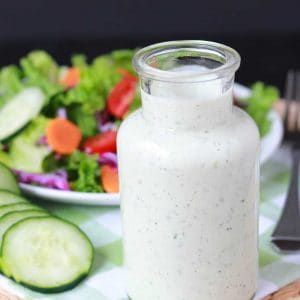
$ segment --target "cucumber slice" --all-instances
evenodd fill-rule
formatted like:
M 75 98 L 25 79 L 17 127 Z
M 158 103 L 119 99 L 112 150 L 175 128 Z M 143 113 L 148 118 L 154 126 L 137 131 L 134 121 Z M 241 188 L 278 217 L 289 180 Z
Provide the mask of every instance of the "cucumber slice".
M 14 204 L 4 205 L 0 207 L 0 218 L 6 214 L 10 212 L 18 211 L 35 210 L 40 210 L 44 211 L 42 208 L 38 207 L 37 206 L 30 203 L 18 203 Z
M 0 190 L 0 206 L 5 205 L 19 203 L 28 203 L 26 199 L 20 196 L 10 192 L 4 190 Z
M 30 87 L 23 90 L 11 99 L 4 105 L 0 111 L 0 141 L 5 139 L 12 135 L 24 126 L 38 115 L 42 108 L 44 104 L 45 100 L 45 96 L 42 91 L 38 88 L 34 87 Z
M 19 195 L 20 193 L 20 189 L 18 185 L 17 181 L 14 175 L 11 170 L 4 165 L 5 164 L 0 163 L 0 188 L 1 190 L 5 190 Z
M 12 165 L 12 160 L 9 154 L 5 152 L 1 151 L 0 152 L 0 163 L 2 163 L 8 167 L 11 167 Z
M 49 213 L 45 211 L 39 210 L 29 210 L 25 211 L 17 211 L 11 212 L 6 214 L 0 218 L 0 250 L 1 248 L 3 236 L 7 230 L 9 228 L 14 224 L 24 219 L 31 217 L 41 216 L 45 216 L 49 215 Z
M 35 290 L 43 292 L 60 292 L 72 288 L 89 273 L 93 259 L 93 248 L 87 236 L 78 228 L 75 225 L 54 217 L 34 217 L 20 221 L 9 228 L 4 235 L 1 250 L 1 264 L 4 274 L 12 278 L 16 281 Z

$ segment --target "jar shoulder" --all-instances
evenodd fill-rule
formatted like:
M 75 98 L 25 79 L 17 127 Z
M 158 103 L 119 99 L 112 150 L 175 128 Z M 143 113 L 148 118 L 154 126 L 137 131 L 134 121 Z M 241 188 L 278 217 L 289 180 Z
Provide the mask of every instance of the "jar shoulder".
M 250 158 L 256 159 L 259 154 L 259 147 L 260 143 L 259 134 L 257 127 L 253 120 L 242 110 L 234 107 L 231 118 L 228 122 L 220 124 L 214 128 L 206 129 L 184 131 L 174 130 L 165 130 L 158 125 L 152 126 L 143 119 L 141 110 L 135 112 L 124 121 L 118 133 L 118 150 L 119 154 L 126 152 L 126 155 L 139 156 L 150 155 L 154 157 L 164 156 L 171 161 L 173 159 L 184 159 L 186 162 L 189 157 L 192 160 L 205 161 L 215 159 L 220 160 L 227 159 L 228 156 L 238 157 L 239 159 Z
M 146 140 L 155 139 L 162 136 L 166 138 L 172 138 L 175 136 L 182 139 L 189 139 L 194 137 L 205 138 L 205 140 L 214 139 L 223 140 L 228 140 L 229 135 L 231 137 L 247 136 L 254 143 L 259 143 L 259 131 L 253 119 L 244 111 L 237 107 L 233 107 L 232 115 L 229 121 L 221 124 L 213 128 L 207 128 L 184 131 L 176 130 L 164 130 L 159 123 L 154 126 L 144 120 L 141 109 L 137 110 L 124 120 L 119 130 L 118 139 L 124 139 L 122 138 L 133 140 L 136 142 Z

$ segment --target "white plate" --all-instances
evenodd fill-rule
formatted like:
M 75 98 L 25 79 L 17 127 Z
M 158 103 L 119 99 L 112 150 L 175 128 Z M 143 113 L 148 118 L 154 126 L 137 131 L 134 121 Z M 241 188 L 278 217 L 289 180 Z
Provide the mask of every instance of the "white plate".
M 115 193 L 88 193 L 84 192 L 64 191 L 58 190 L 42 187 L 35 186 L 27 184 L 20 184 L 21 188 L 25 195 L 36 197 L 47 200 L 66 203 L 85 205 L 100 205 L 107 206 L 105 205 L 113 206 L 120 205 L 119 194 Z
M 120 204 L 119 194 L 107 193 L 88 193 L 68 191 L 63 191 L 57 190 L 25 184 L 20 184 L 21 188 L 24 193 L 29 196 L 37 197 L 43 199 L 51 201 L 67 203 L 71 204 L 90 205 L 114 206 Z M 262 165 L 266 161 L 279 146 L 281 142 L 283 135 L 283 127 L 282 122 L 279 115 L 275 111 L 271 111 L 270 118 L 272 122 L 272 126 L 270 131 L 267 136 L 264 137 L 261 142 L 261 151 L 260 160 Z M 250 90 L 246 87 L 239 84 L 235 84 L 234 88 L 234 92 L 237 98 L 244 98 L 250 96 Z

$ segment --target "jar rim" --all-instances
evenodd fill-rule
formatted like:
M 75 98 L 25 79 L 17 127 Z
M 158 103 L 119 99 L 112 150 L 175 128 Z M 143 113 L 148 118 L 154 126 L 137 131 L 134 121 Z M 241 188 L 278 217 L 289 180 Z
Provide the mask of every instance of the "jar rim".
M 226 76 L 230 73 L 234 73 L 239 68 L 241 59 L 237 51 L 230 47 L 220 43 L 202 40 L 180 40 L 176 41 L 171 41 L 154 44 L 141 49 L 133 56 L 133 65 L 136 71 L 140 76 L 155 80 L 174 82 L 198 82 L 212 80 L 211 75 L 215 75 L 218 77 Z M 150 65 L 148 62 L 149 58 L 157 57 L 162 54 L 178 52 L 180 51 L 192 51 L 195 53 L 210 53 L 223 59 L 223 61 L 221 65 L 215 68 L 196 71 L 172 72 L 174 71 L 160 69 Z

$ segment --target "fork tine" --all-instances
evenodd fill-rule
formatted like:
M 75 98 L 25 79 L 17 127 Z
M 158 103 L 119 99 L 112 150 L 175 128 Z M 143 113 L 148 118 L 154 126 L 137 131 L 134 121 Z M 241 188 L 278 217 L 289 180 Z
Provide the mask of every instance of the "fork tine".
M 284 94 L 284 98 L 286 102 L 286 107 L 284 121 L 284 125 L 288 132 L 290 132 L 294 131 L 296 123 L 295 112 L 292 101 L 294 94 L 294 85 L 295 73 L 293 70 L 289 70 L 286 76 L 285 89 Z
M 294 84 L 295 72 L 293 70 L 289 70 L 286 77 L 285 88 L 284 96 L 285 100 L 292 100 L 294 95 Z
M 300 71 L 298 71 L 296 72 L 295 87 L 295 99 L 296 101 L 300 101 Z
M 297 107 L 297 131 L 300 132 L 300 71 L 298 71 L 296 72 L 295 89 L 295 99 Z

